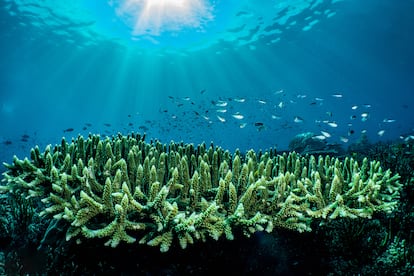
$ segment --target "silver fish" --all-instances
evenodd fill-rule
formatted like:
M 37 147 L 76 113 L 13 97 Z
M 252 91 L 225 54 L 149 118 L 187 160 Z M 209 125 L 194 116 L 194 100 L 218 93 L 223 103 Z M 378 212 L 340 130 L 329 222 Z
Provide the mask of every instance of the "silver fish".
M 315 135 L 317 136 L 313 136 L 312 139 L 317 140 L 325 140 L 327 137 L 323 135 Z
M 231 115 L 236 119 L 240 120 L 244 118 L 245 117 L 241 114 L 238 113 Z
M 294 118 L 294 122 L 297 123 L 302 123 L 304 121 L 303 118 L 299 117 L 300 116 L 295 116 Z
M 350 140 L 349 139 L 345 137 L 341 136 L 340 139 L 341 142 L 346 143 Z
M 376 133 L 380 136 L 383 136 L 385 132 L 385 130 L 380 130 Z
M 228 103 L 224 101 L 220 101 L 216 103 L 216 106 L 221 107 L 223 107 L 227 106 Z
M 327 138 L 331 137 L 331 134 L 325 131 L 321 131 L 322 135 L 326 137 Z
M 331 127 L 335 128 L 339 126 L 338 125 L 336 122 L 328 122 L 327 124 Z
M 361 114 L 361 121 L 363 121 L 364 122 L 368 120 L 369 114 L 370 113 L 365 112 Z
M 221 117 L 217 115 L 217 117 L 219 120 L 219 121 L 224 123 L 226 121 L 225 118 Z

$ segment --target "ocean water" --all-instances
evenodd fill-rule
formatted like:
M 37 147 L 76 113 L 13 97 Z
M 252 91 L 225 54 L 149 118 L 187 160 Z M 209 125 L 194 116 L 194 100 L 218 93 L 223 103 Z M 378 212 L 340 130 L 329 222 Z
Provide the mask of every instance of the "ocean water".
M 93 200 L 107 192 L 88 190 L 76 187 L 78 177 L 66 186 L 63 166 L 61 179 L 53 187 L 36 172 L 25 175 L 11 168 L 15 186 L 22 185 L 22 178 L 32 184 L 40 178 L 39 193 L 46 193 L 32 201 L 11 194 L 0 194 L 0 275 L 83 275 L 93 274 L 118 275 L 205 275 L 228 272 L 239 275 L 414 275 L 413 217 L 414 181 L 413 175 L 414 103 L 414 0 L 82 0 L 0 0 L 0 162 L 11 163 L 15 154 L 21 159 L 30 155 L 30 149 L 38 144 L 42 152 L 48 144 L 59 144 L 62 138 L 70 139 L 91 134 L 105 136 L 134 133 L 146 134 L 146 141 L 157 139 L 162 142 L 209 143 L 231 150 L 291 150 L 288 144 L 299 134 L 310 133 L 311 139 L 329 146 L 353 147 L 365 136 L 370 143 L 394 141 L 395 146 L 385 147 L 380 144 L 363 153 L 346 153 L 362 160 L 364 155 L 381 161 L 384 168 L 400 174 L 402 186 L 398 206 L 391 214 L 374 214 L 372 219 L 314 219 L 313 233 L 300 233 L 277 226 L 270 235 L 256 225 L 257 232 L 248 239 L 235 236 L 235 240 L 206 241 L 181 250 L 176 243 L 167 253 L 160 253 L 158 247 L 135 244 L 129 247 L 123 240 L 117 249 L 102 246 L 101 240 L 80 238 L 65 242 L 66 227 L 75 234 L 74 221 L 69 218 L 72 211 L 80 216 L 89 208 L 85 190 Z M 211 202 L 220 200 L 220 217 L 230 218 L 231 185 L 228 192 L 214 196 L 217 187 L 203 191 L 201 202 L 186 206 L 188 198 L 175 197 L 180 185 L 164 185 L 156 198 L 169 197 L 160 208 L 136 192 L 134 196 L 159 213 L 151 216 L 134 211 L 127 214 L 129 201 L 123 184 L 122 199 L 116 189 L 112 194 L 114 207 L 109 216 L 107 202 L 90 205 L 106 207 L 84 225 L 97 232 L 109 219 L 122 222 L 120 233 L 125 230 L 125 218 L 138 221 L 159 232 L 172 227 L 163 225 L 206 211 L 205 198 Z M 341 205 L 363 206 L 383 191 L 375 184 L 375 190 L 365 197 L 366 187 L 361 194 L 347 191 L 343 198 L 339 192 L 331 206 L 342 216 L 349 211 Z M 56 217 L 39 217 L 39 212 L 63 196 L 68 199 L 67 186 L 72 196 L 62 221 L 57 213 L 60 209 L 46 208 Z M 282 204 L 285 188 L 269 189 L 260 183 L 248 196 L 274 194 L 279 190 L 278 204 L 262 201 L 273 209 Z M 93 177 L 95 169 L 82 170 L 82 179 Z M 158 185 L 141 189 L 151 198 Z M 329 196 L 337 194 L 333 185 L 323 183 L 325 191 L 330 187 Z M 8 176 L 4 173 L 0 191 L 6 190 Z M 315 205 L 315 195 L 300 206 Z M 181 209 L 175 219 L 168 221 L 176 207 Z M 260 177 L 260 167 L 249 178 Z M 98 180 L 106 176 L 106 172 L 96 174 Z M 396 193 L 382 197 L 398 198 Z M 343 190 L 358 186 L 350 183 Z
M 146 133 L 147 140 L 154 139 L 167 143 L 171 140 L 197 144 L 206 141 L 230 150 L 267 149 L 271 147 L 285 151 L 294 135 L 310 132 L 328 144 L 340 144 L 345 148 L 354 143 L 365 133 L 371 142 L 407 139 L 414 133 L 414 53 L 412 12 L 414 4 L 413 0 L 349 0 L 209 1 L 205 0 L 121 1 L 66 1 L 0 0 L 0 160 L 10 162 L 14 153 L 21 158 L 28 156 L 32 146 L 59 143 L 62 135 L 68 139 L 91 133 L 105 135 L 136 133 Z

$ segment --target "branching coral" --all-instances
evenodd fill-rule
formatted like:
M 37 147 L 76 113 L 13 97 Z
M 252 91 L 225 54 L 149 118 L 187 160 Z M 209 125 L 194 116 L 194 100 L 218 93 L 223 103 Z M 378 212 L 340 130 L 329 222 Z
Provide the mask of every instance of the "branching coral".
M 64 139 L 55 147 L 48 146 L 42 154 L 37 146 L 31 152 L 31 160 L 14 158 L 12 164 L 5 164 L 8 170 L 4 175 L 4 185 L 0 188 L 3 192 L 20 193 L 28 197 L 40 198 L 45 206 L 41 216 L 51 216 L 57 220 L 66 220 L 70 225 L 66 234 L 67 240 L 74 238 L 107 238 L 106 244 L 115 247 L 121 242 L 132 243 L 137 242 L 159 247 L 162 252 L 168 251 L 175 239 L 183 249 L 196 240 L 206 241 L 210 237 L 216 240 L 223 236 L 232 240 L 236 229 L 248 236 L 257 231 L 272 231 L 275 227 L 300 231 L 310 231 L 310 225 L 313 219 L 334 219 L 338 217 L 370 218 L 375 211 L 391 212 L 397 205 L 401 186 L 398 175 L 392 175 L 390 171 L 383 171 L 378 162 L 364 159 L 361 166 L 350 157 L 342 161 L 328 157 L 300 156 L 295 153 L 276 155 L 273 151 L 257 154 L 252 149 L 243 156 L 237 151 L 233 155 L 218 147 L 177 143 L 163 144 L 156 142 L 146 143 L 139 135 L 119 136 L 103 139 L 96 135 L 90 135 L 86 140 L 81 136 L 69 143 Z

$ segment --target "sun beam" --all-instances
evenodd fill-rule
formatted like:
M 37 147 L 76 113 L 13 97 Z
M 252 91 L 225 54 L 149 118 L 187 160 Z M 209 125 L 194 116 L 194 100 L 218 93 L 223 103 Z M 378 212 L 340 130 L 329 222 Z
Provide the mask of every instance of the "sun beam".
M 148 5 L 151 6 L 161 6 L 165 7 L 172 6 L 181 6 L 181 7 L 189 1 L 183 0 L 150 0 L 152 1 L 148 1 Z
M 201 31 L 206 23 L 213 19 L 213 6 L 207 0 L 125 0 L 118 7 L 116 11 L 118 16 L 122 18 L 132 29 L 133 36 L 148 35 L 158 36 L 166 32 L 172 33 L 181 31 L 185 29 L 196 29 Z

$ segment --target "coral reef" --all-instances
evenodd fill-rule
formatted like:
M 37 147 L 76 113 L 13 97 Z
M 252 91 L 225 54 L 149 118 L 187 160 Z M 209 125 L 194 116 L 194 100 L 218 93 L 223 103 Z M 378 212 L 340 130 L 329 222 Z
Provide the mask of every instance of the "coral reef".
M 34 237 L 39 234 L 35 225 L 38 225 L 40 219 L 38 215 L 35 211 L 33 200 L 25 198 L 19 194 L 14 193 L 7 195 L 0 195 L 0 245 L 3 244 L 12 243 L 12 245 L 18 245 L 15 243 L 26 244 L 35 239 Z
M 108 246 L 116 247 L 121 243 L 139 243 L 160 247 L 161 252 L 167 252 L 175 239 L 183 249 L 197 240 L 206 241 L 209 237 L 217 240 L 223 236 L 230 240 L 234 239 L 234 234 L 240 232 L 247 236 L 259 231 L 273 232 L 274 228 L 300 231 L 311 231 L 311 223 L 316 220 L 341 218 L 369 218 L 377 211 L 389 213 L 397 207 L 401 187 L 398 174 L 393 175 L 390 170 L 383 171 L 379 162 L 363 159 L 361 166 L 353 158 L 346 158 L 342 161 L 328 156 L 301 156 L 295 153 L 276 155 L 273 151 L 256 154 L 252 149 L 243 156 L 238 150 L 233 154 L 218 147 L 177 143 L 162 144 L 157 141 L 146 143 L 140 135 L 119 136 L 103 139 L 96 135 L 90 135 L 86 140 L 81 136 L 69 143 L 64 139 L 56 147 L 48 146 L 42 154 L 37 146 L 31 152 L 31 160 L 14 158 L 12 164 L 4 164 L 7 168 L 0 191 L 16 194 L 22 194 L 28 198 L 39 198 L 44 205 L 40 215 L 67 222 L 66 240 L 74 239 L 78 242 L 94 238 L 105 239 Z
M 361 160 L 366 157 L 373 159 L 380 160 L 383 167 L 398 172 L 401 177 L 400 180 L 403 186 L 400 192 L 400 203 L 395 211 L 382 218 L 382 226 L 385 230 L 386 236 L 378 245 L 377 252 L 374 261 L 362 269 L 362 265 L 357 267 L 358 273 L 367 274 L 380 274 L 385 275 L 390 274 L 411 275 L 414 270 L 414 241 L 413 237 L 414 229 L 414 147 L 414 141 L 411 134 L 405 135 L 407 138 L 391 142 L 384 142 L 370 143 L 367 138 L 361 139 L 363 143 L 359 142 L 355 145 L 350 146 L 349 153 L 355 160 Z M 376 235 L 378 231 L 372 232 L 367 233 L 372 237 Z

